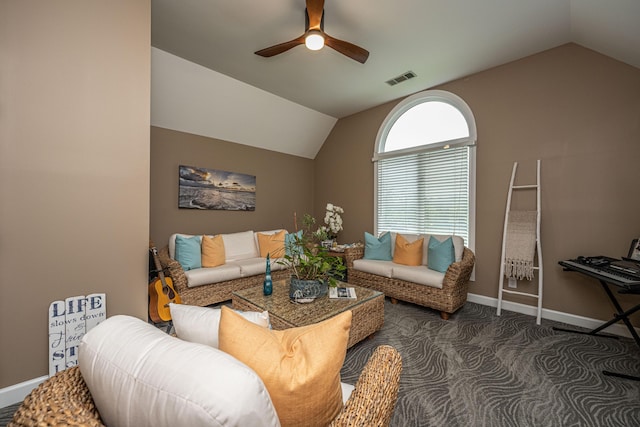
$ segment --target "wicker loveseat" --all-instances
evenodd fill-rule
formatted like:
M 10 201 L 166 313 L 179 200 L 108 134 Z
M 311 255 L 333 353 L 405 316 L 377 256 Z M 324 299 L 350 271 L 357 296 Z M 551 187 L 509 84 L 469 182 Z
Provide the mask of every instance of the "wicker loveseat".
M 100 426 L 104 425 L 88 388 L 78 367 L 72 367 L 53 376 L 41 384 L 28 395 L 14 415 L 8 427 L 27 426 L 54 426 L 67 425 Z M 379 346 L 370 357 L 343 409 L 333 421 L 330 426 L 388 426 L 395 406 L 399 384 L 399 380 L 402 364 L 400 354 L 391 346 Z
M 382 292 L 394 302 L 398 300 L 413 303 L 440 311 L 441 317 L 446 320 L 450 315 L 463 306 L 467 298 L 468 284 L 475 262 L 475 254 L 466 247 L 461 247 L 460 260 L 451 264 L 437 284 L 441 287 L 431 286 L 399 278 L 393 276 L 392 268 L 399 267 L 388 261 L 377 261 L 388 265 L 381 265 L 381 270 L 385 269 L 384 275 L 360 270 L 353 263 L 363 258 L 365 253 L 364 246 L 346 248 L 345 258 L 348 269 L 348 282 L 355 285 L 370 288 Z M 434 274 L 425 266 L 415 267 L 417 274 L 421 274 L 420 269 L 424 270 L 424 274 Z
M 166 269 L 173 281 L 173 284 L 183 303 L 191 305 L 207 306 L 232 299 L 232 293 L 236 291 L 262 285 L 265 277 L 266 258 L 260 257 L 260 251 L 257 234 L 272 235 L 280 230 L 271 231 L 257 232 L 251 231 L 225 234 L 221 235 L 225 243 L 226 261 L 223 266 L 212 268 L 201 268 L 196 271 L 192 270 L 187 273 L 176 259 L 174 250 L 176 234 L 170 237 L 169 244 L 160 250 L 158 254 L 162 267 Z M 193 273 L 197 274 L 202 272 L 215 274 L 216 270 L 222 270 L 223 279 L 210 280 L 203 283 L 190 283 L 188 276 Z M 271 274 L 273 280 L 282 280 L 290 277 L 290 271 L 273 258 L 271 264 L 272 269 Z M 228 274 L 231 268 L 236 269 L 234 273 Z

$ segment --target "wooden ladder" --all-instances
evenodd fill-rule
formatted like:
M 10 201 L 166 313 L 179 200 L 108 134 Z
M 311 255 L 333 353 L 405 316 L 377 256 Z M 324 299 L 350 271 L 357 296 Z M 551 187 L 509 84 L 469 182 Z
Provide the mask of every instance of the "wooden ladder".
M 541 246 L 540 233 L 541 210 L 540 193 L 540 160 L 537 160 L 536 180 L 536 184 L 522 185 L 514 185 L 518 164 L 514 162 L 508 193 L 506 206 L 505 219 L 503 233 L 500 269 L 499 290 L 497 310 L 497 315 L 501 315 L 503 297 L 503 293 L 525 296 L 537 299 L 537 314 L 536 323 L 539 325 L 541 321 L 543 286 L 543 267 Z M 533 268 L 538 274 L 538 293 L 532 293 L 517 291 L 510 289 L 504 289 L 505 263 L 505 255 L 507 235 L 507 227 L 509 220 L 509 216 L 511 209 L 511 201 L 513 190 L 536 190 L 536 209 L 537 213 L 536 230 L 536 252 L 537 264 Z

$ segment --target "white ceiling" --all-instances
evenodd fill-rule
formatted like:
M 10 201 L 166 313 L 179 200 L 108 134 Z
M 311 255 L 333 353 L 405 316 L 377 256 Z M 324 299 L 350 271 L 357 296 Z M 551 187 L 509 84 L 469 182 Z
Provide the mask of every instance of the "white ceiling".
M 273 58 L 258 57 L 254 51 L 298 37 L 304 30 L 304 0 L 152 0 L 152 46 L 334 118 L 340 118 L 400 97 L 570 42 L 575 42 L 640 68 L 640 0 L 329 0 L 325 2 L 325 31 L 333 37 L 355 43 L 371 52 L 366 64 L 360 64 L 328 48 L 313 53 L 301 45 Z M 414 71 L 418 77 L 392 87 L 384 82 L 410 70 Z

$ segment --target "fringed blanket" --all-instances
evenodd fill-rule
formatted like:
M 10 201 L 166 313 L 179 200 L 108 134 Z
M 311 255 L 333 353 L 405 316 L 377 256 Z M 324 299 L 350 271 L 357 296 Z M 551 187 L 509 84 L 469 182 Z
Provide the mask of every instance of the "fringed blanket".
M 536 243 L 537 211 L 511 211 L 509 214 L 509 220 L 507 226 L 507 230 L 505 256 L 505 276 L 520 279 L 533 280 L 533 265 Z

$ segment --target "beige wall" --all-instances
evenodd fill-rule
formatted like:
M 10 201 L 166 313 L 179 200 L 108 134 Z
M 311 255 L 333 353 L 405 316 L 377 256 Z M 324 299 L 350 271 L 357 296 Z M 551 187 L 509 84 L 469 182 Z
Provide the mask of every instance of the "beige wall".
M 327 202 L 341 206 L 346 212 L 342 215 L 344 230 L 338 234 L 338 241 L 342 243 L 363 241 L 363 231 L 373 232 L 373 177 L 374 171 L 372 161 L 374 142 L 380 125 L 395 103 L 388 103 L 338 121 L 315 159 L 315 176 L 316 184 L 314 210 L 317 220 L 323 220 Z
M 576 45 L 569 44 L 440 86 L 462 97 L 473 110 L 478 130 L 477 169 L 476 281 L 469 290 L 473 293 L 496 298 L 503 223 L 507 190 L 513 162 L 520 162 L 522 183 L 533 182 L 535 159 L 542 159 L 542 243 L 544 263 L 544 308 L 600 319 L 610 319 L 612 309 L 597 281 L 562 271 L 557 261 L 581 255 L 606 254 L 612 256 L 625 255 L 631 239 L 640 236 L 638 185 L 638 167 L 640 156 L 640 70 Z M 338 238 L 342 241 L 362 240 L 362 233 L 373 229 L 373 166 L 371 162 L 377 130 L 397 100 L 340 120 L 316 158 L 316 215 L 321 215 L 324 202 L 331 201 L 345 207 L 345 229 Z M 627 307 L 637 303 L 638 297 L 622 296 L 623 305 Z M 522 206 L 526 203 L 520 198 L 514 201 Z M 525 281 L 518 286 L 526 291 Z
M 151 127 L 151 237 L 158 248 L 166 246 L 170 235 L 174 233 L 199 234 L 213 234 L 251 230 L 257 231 L 281 228 L 294 230 L 293 213 L 297 212 L 300 217 L 303 213 L 312 211 L 313 193 L 313 160 L 195 135 L 156 127 Z M 256 208 L 255 212 L 183 209 L 178 209 L 178 165 L 185 165 L 237 172 L 256 176 Z
M 48 374 L 48 306 L 53 300 L 96 292 L 107 293 L 107 315 L 130 314 L 144 319 L 147 315 L 147 255 L 149 195 L 150 1 L 106 0 L 79 1 L 61 0 L 53 2 L 10 0 L 0 2 L 0 197 L 0 380 L 0 388 Z

